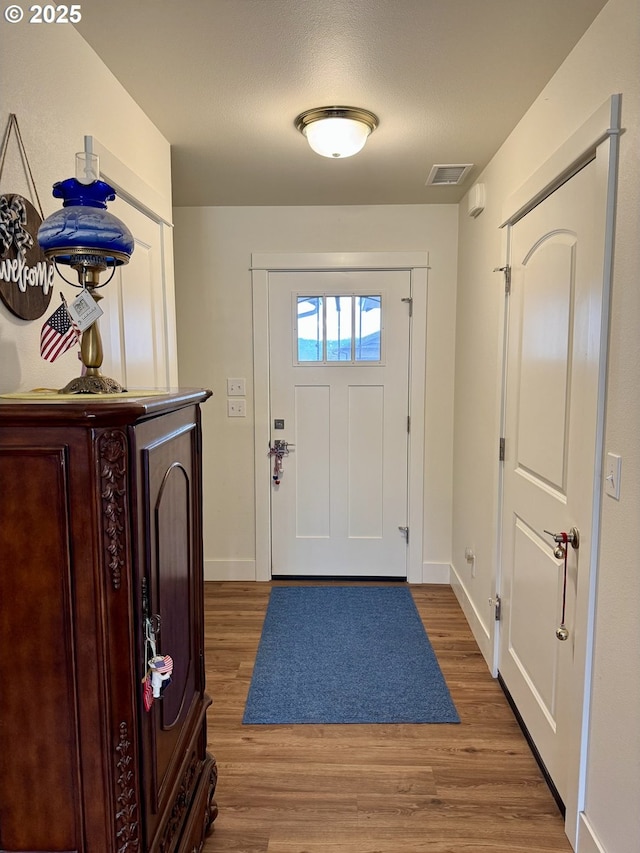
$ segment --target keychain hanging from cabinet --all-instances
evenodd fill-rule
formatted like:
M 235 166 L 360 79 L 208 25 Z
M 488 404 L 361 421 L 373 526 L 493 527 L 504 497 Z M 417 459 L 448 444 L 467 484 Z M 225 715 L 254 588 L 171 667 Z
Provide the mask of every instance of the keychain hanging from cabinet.
M 158 649 L 158 639 L 161 629 L 161 618 L 159 614 L 149 615 L 148 593 L 146 580 L 144 578 L 142 588 L 142 601 L 144 633 L 144 675 L 142 679 L 143 689 L 143 703 L 146 711 L 149 712 L 155 700 L 163 697 L 164 692 L 171 682 L 171 678 L 174 664 L 171 656 L 159 654 Z

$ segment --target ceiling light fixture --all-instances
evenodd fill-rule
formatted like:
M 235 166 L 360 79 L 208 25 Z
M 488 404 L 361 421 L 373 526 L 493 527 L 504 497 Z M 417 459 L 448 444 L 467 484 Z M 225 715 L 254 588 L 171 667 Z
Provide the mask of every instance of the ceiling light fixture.
M 378 125 L 378 118 L 370 111 L 358 108 L 339 106 L 308 109 L 295 119 L 295 126 L 307 139 L 311 148 L 320 155 L 331 158 L 344 158 L 354 155 L 363 148 L 369 135 Z

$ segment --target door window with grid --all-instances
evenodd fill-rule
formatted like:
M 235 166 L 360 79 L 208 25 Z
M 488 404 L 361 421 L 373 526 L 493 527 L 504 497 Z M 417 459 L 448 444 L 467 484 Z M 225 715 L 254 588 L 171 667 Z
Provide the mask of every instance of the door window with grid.
M 296 302 L 295 328 L 297 361 L 298 365 L 339 362 L 345 364 L 382 363 L 382 295 L 324 295 L 297 295 Z

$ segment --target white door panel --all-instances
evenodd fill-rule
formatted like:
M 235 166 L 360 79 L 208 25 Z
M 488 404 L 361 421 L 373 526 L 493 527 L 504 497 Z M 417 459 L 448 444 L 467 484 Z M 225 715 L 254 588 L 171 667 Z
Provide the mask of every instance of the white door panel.
M 351 538 L 382 539 L 383 535 L 384 462 L 384 385 L 352 386 L 348 389 L 347 412 L 347 465 L 348 499 L 347 516 L 350 525 L 346 534 Z
M 285 476 L 289 481 L 294 476 L 296 481 L 291 484 L 295 487 L 297 499 L 296 514 L 288 520 L 295 523 L 295 538 L 329 538 L 331 529 L 330 522 L 330 387 L 326 385 L 300 386 L 294 388 L 293 435 L 295 439 L 295 459 L 287 459 Z M 285 482 L 284 489 L 288 488 L 289 483 Z
M 550 235 L 534 248 L 524 262 L 528 285 L 523 289 L 522 322 L 522 348 L 520 364 L 518 428 L 518 462 L 521 467 L 561 489 L 565 488 L 566 434 L 565 428 L 568 411 L 568 372 L 570 365 L 570 329 L 576 236 L 562 233 Z
M 568 768 L 579 760 L 571 751 L 579 748 L 572 730 L 581 726 L 584 674 L 576 666 L 575 612 L 578 583 L 589 585 L 590 551 L 594 498 L 600 319 L 602 296 L 602 242 L 597 236 L 594 213 L 595 163 L 589 164 L 512 227 L 512 281 L 508 338 L 503 523 L 503 622 L 501 630 L 499 669 L 562 799 L 568 795 Z M 563 584 L 564 561 L 553 555 L 554 542 L 546 532 L 569 532 L 574 525 L 580 532 L 580 549 L 567 548 L 567 584 Z M 562 618 L 563 600 L 569 639 L 561 642 L 555 635 Z
M 116 198 L 110 209 L 123 220 L 134 236 L 134 251 L 128 264 L 117 268 L 113 279 L 103 292 L 105 297 L 101 305 L 105 311 L 104 328 L 109 330 L 109 345 L 105 347 L 104 373 L 116 377 L 127 389 L 145 389 L 166 388 L 169 383 L 168 347 L 166 337 L 162 225 L 120 198 Z
M 272 575 L 406 577 L 407 540 L 399 528 L 407 525 L 407 497 L 409 310 L 402 300 L 410 297 L 410 273 L 406 271 L 272 272 L 269 277 L 269 309 L 271 421 L 284 420 L 284 429 L 271 429 L 271 440 L 285 440 L 292 446 L 284 461 L 280 485 L 272 485 Z M 296 323 L 298 298 L 325 299 L 312 322 L 317 322 L 319 340 L 325 311 L 329 329 L 329 300 L 351 295 L 353 309 L 370 296 L 381 297 L 380 358 L 372 358 L 363 332 L 363 348 L 351 344 L 351 327 L 346 317 L 342 317 L 337 351 L 329 348 L 329 334 L 325 351 L 306 340 L 306 351 L 299 350 Z M 312 350 L 320 361 L 304 361 Z M 364 309 L 356 315 L 355 326 L 363 319 Z

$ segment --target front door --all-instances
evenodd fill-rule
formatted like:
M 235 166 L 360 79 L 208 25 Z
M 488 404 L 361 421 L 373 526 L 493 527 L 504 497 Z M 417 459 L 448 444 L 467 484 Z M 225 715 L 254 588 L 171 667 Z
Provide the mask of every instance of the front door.
M 511 227 L 512 284 L 509 313 L 506 403 L 506 449 L 504 474 L 502 619 L 499 669 L 562 800 L 575 795 L 575 769 L 579 764 L 585 679 L 586 637 L 575 628 L 587 620 L 577 612 L 588 601 L 593 525 L 599 455 L 597 433 L 603 278 L 603 231 L 596 160 L 590 163 Z M 560 543 L 560 550 L 552 534 L 570 539 L 574 527 L 580 541 Z
M 270 405 L 271 444 L 286 442 L 286 453 L 281 459 L 272 456 L 272 576 L 407 577 L 407 493 L 409 338 L 411 274 L 409 270 L 333 271 L 272 272 L 269 277 Z

